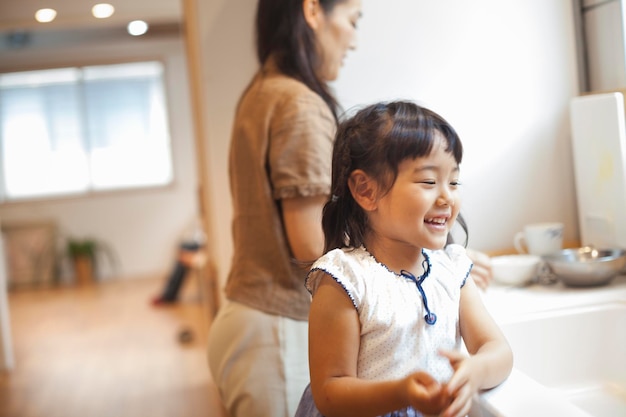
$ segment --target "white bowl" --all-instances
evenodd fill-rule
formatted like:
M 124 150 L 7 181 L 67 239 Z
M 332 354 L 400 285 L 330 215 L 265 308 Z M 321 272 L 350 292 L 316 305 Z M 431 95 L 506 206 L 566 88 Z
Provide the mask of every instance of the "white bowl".
M 492 257 L 492 264 L 493 278 L 496 282 L 507 285 L 525 285 L 536 279 L 538 267 L 541 262 L 541 257 L 536 255 L 522 254 L 516 255 L 508 255 Z

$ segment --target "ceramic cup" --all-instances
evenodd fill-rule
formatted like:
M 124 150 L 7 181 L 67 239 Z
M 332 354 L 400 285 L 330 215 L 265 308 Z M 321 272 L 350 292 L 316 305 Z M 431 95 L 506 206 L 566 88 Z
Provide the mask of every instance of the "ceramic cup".
M 514 247 L 520 254 L 545 255 L 557 252 L 562 249 L 563 241 L 563 234 L 564 224 L 556 222 L 549 223 L 538 223 L 526 225 L 522 231 L 517 233 L 514 237 Z

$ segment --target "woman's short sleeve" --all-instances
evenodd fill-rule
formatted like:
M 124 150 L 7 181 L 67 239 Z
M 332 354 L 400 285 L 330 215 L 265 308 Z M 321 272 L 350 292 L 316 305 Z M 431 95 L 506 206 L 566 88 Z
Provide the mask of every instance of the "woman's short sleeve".
M 303 196 L 304 197 L 329 194 L 331 179 L 331 165 L 333 141 L 336 129 L 336 122 L 330 110 L 324 101 L 316 94 L 308 90 L 306 92 L 287 96 L 282 102 L 278 104 L 272 117 L 268 158 L 270 176 L 273 188 L 273 198 L 279 199 Z

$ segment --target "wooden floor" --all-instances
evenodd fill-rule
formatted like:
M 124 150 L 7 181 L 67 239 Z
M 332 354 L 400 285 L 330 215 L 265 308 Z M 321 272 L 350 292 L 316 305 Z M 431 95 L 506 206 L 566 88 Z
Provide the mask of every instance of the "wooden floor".
M 0 417 L 225 417 L 208 370 L 206 356 L 206 332 L 207 324 L 199 298 L 186 285 L 178 303 L 172 306 L 154 307 L 149 300 L 161 290 L 164 280 L 139 279 L 135 280 L 115 280 L 86 287 L 18 290 L 9 292 L 9 300 L 16 367 L 12 372 L 0 372 Z M 178 338 L 180 331 L 190 330 L 194 339 L 189 343 L 181 343 Z

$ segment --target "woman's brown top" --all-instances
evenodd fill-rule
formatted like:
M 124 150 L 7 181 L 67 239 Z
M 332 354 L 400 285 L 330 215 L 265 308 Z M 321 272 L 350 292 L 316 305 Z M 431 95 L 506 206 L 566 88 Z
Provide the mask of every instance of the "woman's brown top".
M 291 254 L 281 215 L 281 200 L 296 197 L 328 195 L 330 191 L 332 146 L 336 127 L 335 119 L 324 101 L 304 84 L 280 73 L 270 60 L 257 74 L 239 102 L 235 118 L 230 147 L 229 173 L 233 207 L 233 224 L 234 256 L 226 287 L 227 298 L 265 312 L 289 317 L 298 320 L 307 320 L 311 297 L 303 285 L 309 267 L 297 263 Z

